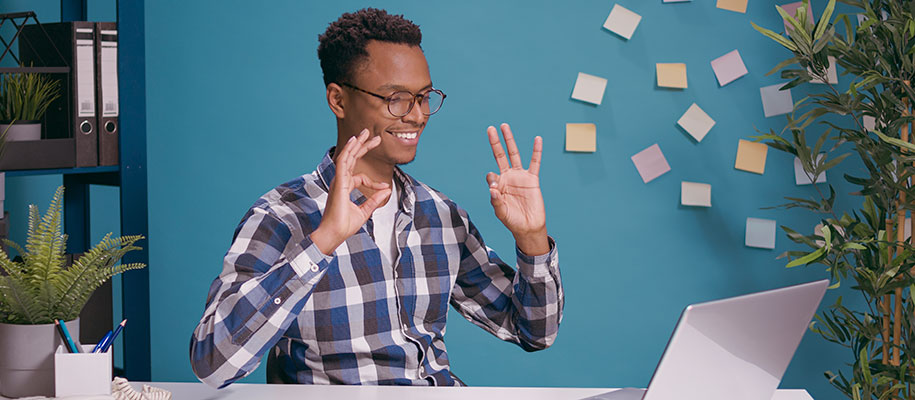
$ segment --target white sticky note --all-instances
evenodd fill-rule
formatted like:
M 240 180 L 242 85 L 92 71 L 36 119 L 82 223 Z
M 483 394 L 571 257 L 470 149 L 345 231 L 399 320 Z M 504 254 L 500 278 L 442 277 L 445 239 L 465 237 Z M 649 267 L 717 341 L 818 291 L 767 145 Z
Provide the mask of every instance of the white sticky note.
M 736 49 L 728 53 L 711 61 L 711 65 L 713 69 L 720 86 L 724 86 L 749 73 L 738 51 Z
M 811 179 L 807 175 L 803 168 L 801 161 L 798 157 L 794 157 L 794 169 L 795 173 L 796 185 L 807 185 L 812 184 Z M 822 183 L 826 182 L 826 173 L 824 170 L 817 178 L 816 183 Z M 822 153 L 817 156 L 818 164 L 826 155 Z
M 828 56 L 828 62 L 827 77 L 828 83 L 833 84 L 838 84 L 837 72 L 836 67 L 836 59 L 832 56 Z M 811 83 L 820 84 L 826 84 L 823 81 L 814 77 Z M 808 70 L 811 76 L 814 76 L 812 69 L 808 67 Z
M 782 91 L 778 90 L 784 84 L 778 84 L 760 88 L 760 92 L 763 104 L 765 117 L 769 117 L 791 113 L 793 110 L 793 101 L 790 89 Z
M 607 83 L 607 79 L 579 72 L 571 97 L 574 99 L 598 105 L 600 105 L 604 94 Z
M 615 4 L 605 22 L 603 25 L 604 28 L 628 40 L 631 38 L 639 23 L 642 17 L 639 15 L 617 4 Z
M 670 171 L 670 167 L 665 158 L 658 144 L 655 144 L 631 157 L 631 158 L 645 184 Z
M 746 223 L 746 228 L 745 245 L 751 247 L 771 249 L 775 249 L 776 231 L 776 221 L 767 219 L 747 218 Z
M 681 181 L 681 204 L 685 206 L 690 206 L 711 207 L 711 186 L 710 184 Z
M 862 119 L 862 123 L 865 129 L 869 131 L 873 131 L 876 127 L 876 121 L 875 117 L 866 115 L 864 115 Z
M 677 123 L 693 137 L 697 142 L 701 142 L 706 135 L 715 124 L 714 120 L 700 108 L 697 104 L 693 103 L 685 113 L 681 117 Z

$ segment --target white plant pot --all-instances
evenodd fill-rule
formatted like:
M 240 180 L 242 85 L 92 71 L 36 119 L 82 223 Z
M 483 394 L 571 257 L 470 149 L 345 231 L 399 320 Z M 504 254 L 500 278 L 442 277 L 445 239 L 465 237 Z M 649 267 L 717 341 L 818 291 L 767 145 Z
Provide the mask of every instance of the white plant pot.
M 33 141 L 41 139 L 41 123 L 38 121 L 17 121 L 11 125 L 7 123 L 0 124 L 0 134 L 2 134 L 4 130 L 7 130 L 5 140 L 10 141 Z
M 0 323 L 0 395 L 13 398 L 31 396 L 42 396 L 53 397 L 55 393 L 54 360 L 54 353 L 57 347 L 63 343 L 54 324 L 28 325 L 8 324 Z M 75 341 L 79 339 L 79 318 L 66 323 L 66 327 Z

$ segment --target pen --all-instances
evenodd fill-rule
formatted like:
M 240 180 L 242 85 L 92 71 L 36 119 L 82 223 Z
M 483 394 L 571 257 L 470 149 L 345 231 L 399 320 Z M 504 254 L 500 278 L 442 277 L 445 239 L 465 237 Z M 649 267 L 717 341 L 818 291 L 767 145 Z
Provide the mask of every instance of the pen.
M 105 345 L 106 341 L 110 340 L 110 339 L 112 335 L 112 331 L 110 329 L 106 334 L 97 344 L 97 345 L 93 348 L 92 353 L 96 353 Z
M 57 320 L 55 318 L 55 323 L 60 329 L 66 343 L 71 353 L 80 353 L 80 349 L 76 345 L 69 333 L 63 321 Z
M 114 332 L 111 336 L 108 341 L 99 351 L 103 353 L 107 352 L 119 333 L 121 332 L 125 325 L 128 319 L 124 319 L 116 328 Z

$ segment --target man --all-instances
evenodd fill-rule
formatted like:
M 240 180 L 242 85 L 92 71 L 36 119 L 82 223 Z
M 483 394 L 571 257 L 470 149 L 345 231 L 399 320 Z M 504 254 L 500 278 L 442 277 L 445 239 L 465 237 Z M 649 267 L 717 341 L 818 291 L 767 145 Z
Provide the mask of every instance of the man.
M 337 121 L 337 141 L 314 172 L 279 186 L 261 197 L 242 219 L 224 261 L 224 269 L 209 290 L 205 312 L 190 342 L 191 365 L 200 380 L 221 388 L 251 373 L 269 350 L 271 380 L 291 383 L 458 385 L 463 384 L 450 370 L 443 338 L 449 303 L 467 319 L 496 336 L 532 352 L 549 347 L 555 339 L 562 313 L 563 299 L 555 242 L 547 236 L 544 209 L 538 178 L 542 149 L 542 138 L 536 137 L 529 169 L 524 170 L 509 125 L 500 126 L 509 153 L 507 157 L 496 129 L 490 126 L 487 133 L 500 172 L 486 175 L 495 214 L 516 237 L 518 270 L 508 267 L 486 245 L 464 210 L 442 194 L 409 176 L 397 166 L 414 160 L 417 144 L 430 117 L 441 107 L 445 95 L 433 86 L 422 49 L 420 29 L 414 23 L 376 8 L 344 14 L 320 36 L 318 52 L 326 86 L 327 102 Z

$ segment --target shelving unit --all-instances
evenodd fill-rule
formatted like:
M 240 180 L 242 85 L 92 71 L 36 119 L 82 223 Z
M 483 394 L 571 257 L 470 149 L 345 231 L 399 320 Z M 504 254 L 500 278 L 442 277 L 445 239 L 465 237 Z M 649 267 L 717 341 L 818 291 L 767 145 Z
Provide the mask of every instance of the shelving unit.
M 146 163 L 145 32 L 144 0 L 117 0 L 118 36 L 118 60 L 120 124 L 119 166 L 6 171 L 7 176 L 62 175 L 65 190 L 64 207 L 65 231 L 68 236 L 68 252 L 81 253 L 90 248 L 90 185 L 119 186 L 121 235 L 142 235 L 148 238 L 148 207 Z M 151 379 L 149 285 L 149 268 L 130 271 L 122 275 L 122 315 L 129 320 L 128 328 L 123 331 L 124 349 L 124 373 L 127 379 L 134 381 L 147 381 Z M 87 20 L 87 0 L 61 0 L 61 22 Z M 125 263 L 149 263 L 149 240 L 140 242 L 142 250 L 129 253 L 121 260 Z M 69 72 L 69 68 L 49 67 L 0 68 L 0 72 L 39 72 L 52 73 Z M 111 293 L 108 285 L 107 300 L 111 304 Z M 105 295 L 103 286 L 98 292 Z

